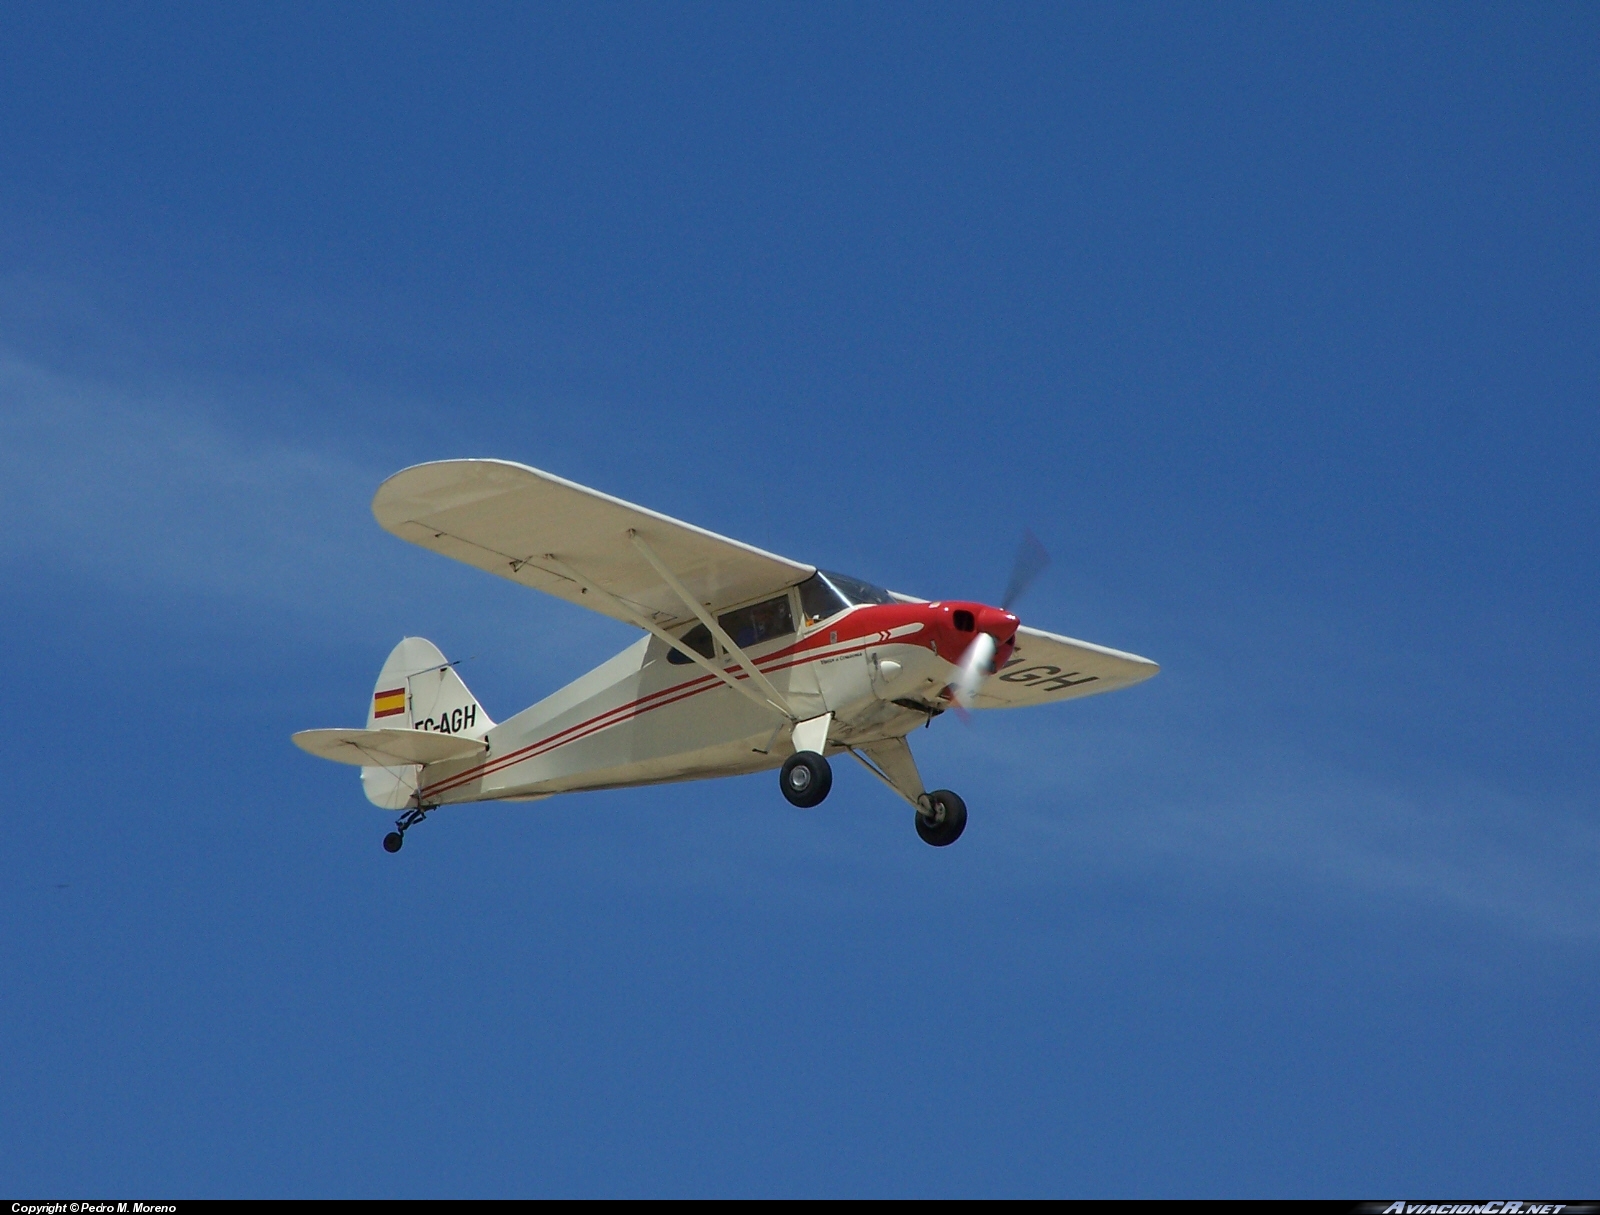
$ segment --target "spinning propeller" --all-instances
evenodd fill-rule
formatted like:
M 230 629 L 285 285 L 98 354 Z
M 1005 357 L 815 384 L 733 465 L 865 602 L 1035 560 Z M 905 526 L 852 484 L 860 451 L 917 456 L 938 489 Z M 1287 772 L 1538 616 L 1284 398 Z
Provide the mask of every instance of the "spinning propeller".
M 959 660 L 956 676 L 949 686 L 953 702 L 964 716 L 984 679 L 991 673 L 998 642 L 990 633 L 980 631 Z M 1050 557 L 1037 537 L 1029 530 L 1025 530 L 1014 561 L 1001 606 L 1003 610 L 1010 611 L 1050 562 Z

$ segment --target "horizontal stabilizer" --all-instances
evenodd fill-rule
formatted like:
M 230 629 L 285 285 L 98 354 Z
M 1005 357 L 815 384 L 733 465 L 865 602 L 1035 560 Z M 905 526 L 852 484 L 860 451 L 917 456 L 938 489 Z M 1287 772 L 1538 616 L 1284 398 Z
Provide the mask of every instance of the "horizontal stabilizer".
M 314 729 L 295 733 L 291 740 L 300 748 L 313 755 L 337 762 L 366 767 L 385 767 L 436 763 L 473 758 L 487 753 L 487 744 L 477 739 L 412 729 Z

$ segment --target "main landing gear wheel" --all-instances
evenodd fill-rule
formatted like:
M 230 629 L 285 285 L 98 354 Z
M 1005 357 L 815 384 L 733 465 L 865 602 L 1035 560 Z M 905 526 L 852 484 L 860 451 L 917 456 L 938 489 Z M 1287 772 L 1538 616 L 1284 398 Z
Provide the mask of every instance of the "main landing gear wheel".
M 383 840 L 383 846 L 386 851 L 392 853 L 398 852 L 401 848 L 403 844 L 403 835 L 398 831 L 394 831 L 387 834 Z
M 915 825 L 918 834 L 924 842 L 936 847 L 948 846 L 960 837 L 964 830 L 967 820 L 967 809 L 963 800 L 956 794 L 948 790 L 939 790 L 927 795 L 928 810 L 917 810 L 915 817 Z
M 780 787 L 786 799 L 795 807 L 806 808 L 815 806 L 822 802 L 830 790 L 832 778 L 831 767 L 825 757 L 815 752 L 803 751 L 795 754 L 785 761 L 780 772 Z

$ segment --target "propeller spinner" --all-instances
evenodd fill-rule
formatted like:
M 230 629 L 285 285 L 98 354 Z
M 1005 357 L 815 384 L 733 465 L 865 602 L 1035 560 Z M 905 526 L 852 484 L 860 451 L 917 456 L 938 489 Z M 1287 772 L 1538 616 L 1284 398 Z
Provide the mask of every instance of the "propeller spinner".
M 1025 593 L 1050 561 L 1049 555 L 1031 530 L 1025 531 L 1015 557 L 999 614 L 993 612 L 993 619 L 980 618 L 977 625 L 978 632 L 960 659 L 956 676 L 949 686 L 950 695 L 959 710 L 968 710 L 983 681 L 994 671 L 994 660 L 1000 641 L 992 631 L 997 628 L 1015 627 L 1016 619 L 1009 610 Z

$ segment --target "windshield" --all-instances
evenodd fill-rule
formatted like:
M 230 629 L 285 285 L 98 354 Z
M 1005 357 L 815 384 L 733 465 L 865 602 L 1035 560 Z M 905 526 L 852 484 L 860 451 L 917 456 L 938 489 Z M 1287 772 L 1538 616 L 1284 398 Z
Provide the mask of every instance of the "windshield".
M 887 591 L 864 581 L 840 574 L 820 570 L 812 577 L 799 585 L 801 603 L 806 625 L 810 626 L 851 606 L 866 604 L 888 604 L 894 601 Z

